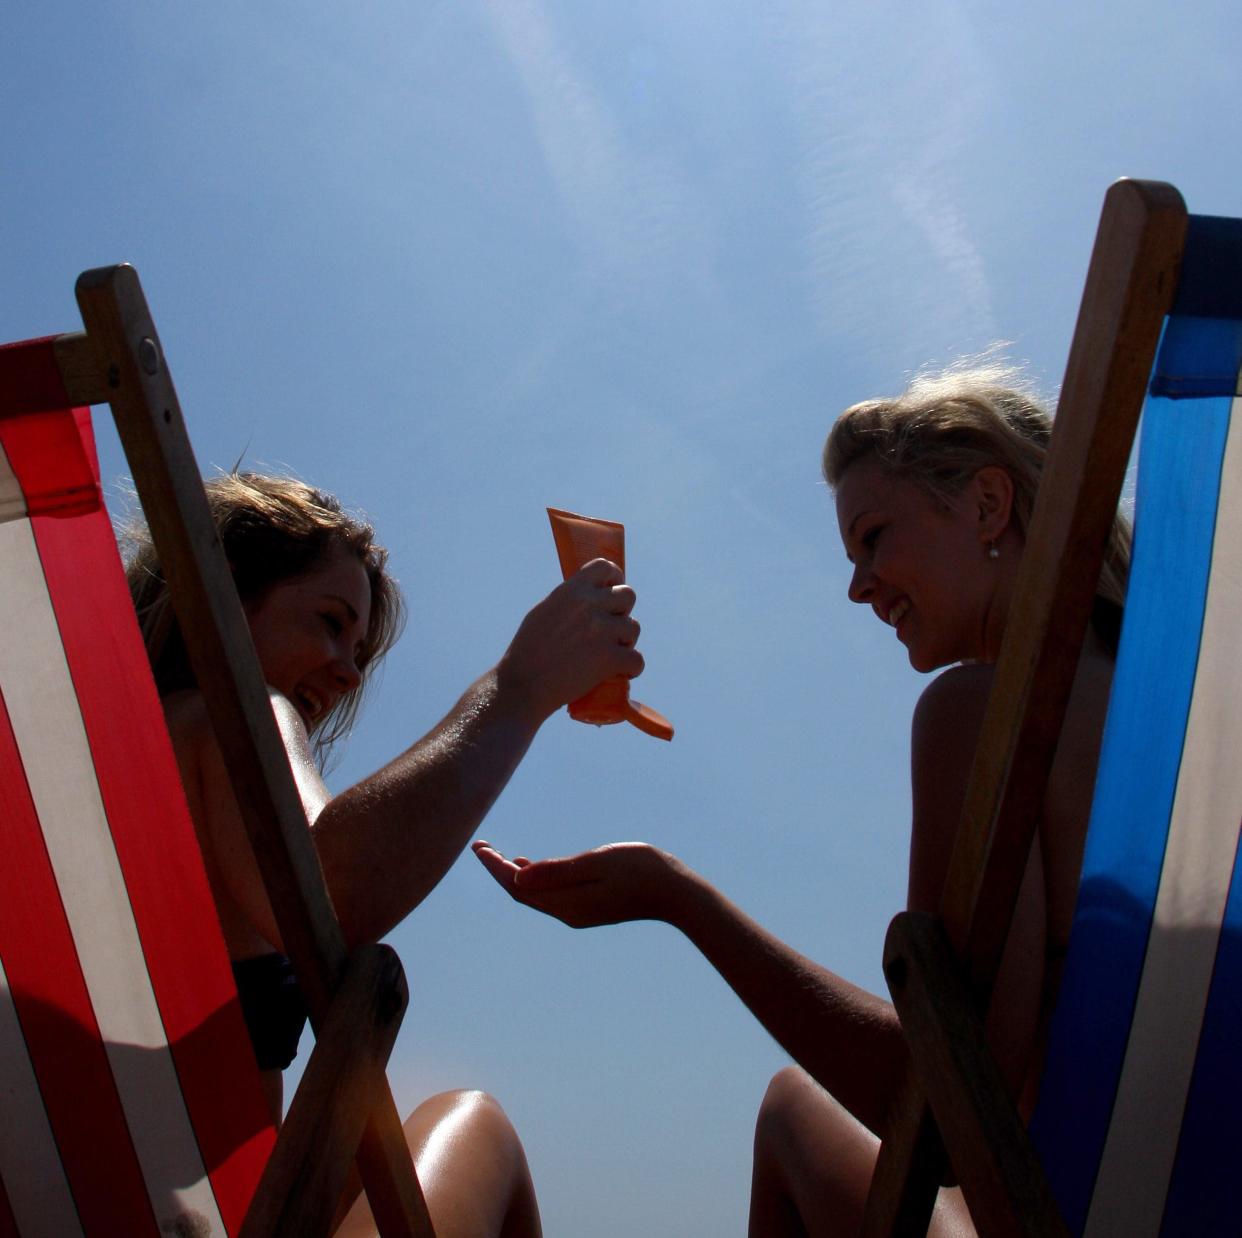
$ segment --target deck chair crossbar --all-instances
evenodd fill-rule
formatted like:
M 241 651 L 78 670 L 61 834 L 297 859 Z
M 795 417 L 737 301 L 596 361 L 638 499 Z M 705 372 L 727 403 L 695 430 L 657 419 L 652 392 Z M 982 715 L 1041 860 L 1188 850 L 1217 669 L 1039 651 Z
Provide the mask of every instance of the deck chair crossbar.
M 282 936 L 310 1010 L 317 1042 L 278 1137 L 266 1141 L 244 1220 L 229 1216 L 209 1231 L 250 1235 L 327 1233 L 351 1162 L 355 1159 L 382 1235 L 430 1235 L 431 1227 L 384 1071 L 408 999 L 400 964 L 389 947 L 364 947 L 349 953 L 331 905 L 241 608 L 213 525 L 163 352 L 136 274 L 124 266 L 87 272 L 78 281 L 77 296 L 86 331 L 0 349 L 0 407 L 10 456 L 20 457 L 37 413 L 58 437 L 61 473 L 40 488 L 36 453 L 13 461 L 11 502 L 28 506 L 28 522 L 48 538 L 61 535 L 53 517 L 93 503 L 98 494 L 86 405 L 109 403 L 166 577 L 185 642 L 226 761 Z M 105 512 L 95 547 L 113 562 L 111 583 L 106 572 L 63 586 L 63 597 L 82 596 L 84 624 L 96 590 L 124 588 Z M 5 1196 L 0 1193 L 0 1233 L 22 1233 Z M 0 767 L 0 784 L 26 785 L 22 769 Z M 99 724 L 100 734 L 120 729 L 115 716 Z M 149 680 L 145 667 L 133 669 L 132 680 Z M 67 1232 L 50 1223 L 37 1232 Z
M 882 1143 L 863 1230 L 867 1235 L 925 1234 L 938 1188 L 951 1162 L 981 1234 L 1218 1232 L 1174 1218 L 1175 1199 L 1168 1199 L 1168 1230 L 1158 1230 L 1170 1171 L 1139 1155 L 1137 1170 L 1114 1172 L 1111 1203 L 1099 1203 L 1108 1179 L 1071 1146 L 1070 1131 L 1085 1127 L 1081 1102 L 1100 1057 L 1086 1050 L 1079 1028 L 1058 1056 L 1056 1027 L 1032 1132 L 1043 1140 L 1041 1161 L 992 1061 L 981 1025 L 1031 844 L 1097 581 L 1108 527 L 1116 507 L 1158 344 L 1162 361 L 1151 384 L 1154 396 L 1204 394 L 1187 388 L 1203 384 L 1203 365 L 1162 377 L 1181 322 L 1212 318 L 1220 348 L 1207 367 L 1227 404 L 1237 390 L 1242 314 L 1242 223 L 1188 215 L 1175 189 L 1154 183 L 1119 182 L 1106 199 L 1014 603 L 974 764 L 939 916 L 899 915 L 885 945 L 885 971 L 911 1054 L 908 1077 Z M 1088 874 L 1101 829 L 1103 783 L 1129 781 L 1136 748 L 1109 737 L 1126 723 L 1145 738 L 1154 708 L 1151 684 L 1168 680 L 1167 643 L 1149 638 L 1144 669 L 1129 672 L 1145 621 L 1138 602 L 1128 606 L 1080 895 L 1057 1020 L 1063 1023 L 1074 984 L 1098 1003 L 1099 963 L 1115 972 L 1114 939 L 1096 950 L 1097 977 L 1082 974 L 1090 949 Z M 1161 500 L 1140 472 L 1139 523 L 1131 598 L 1145 572 L 1154 593 L 1174 585 L 1151 566 Z M 1143 457 L 1189 451 L 1186 425 L 1148 404 Z M 1099 1101 L 1101 1111 L 1129 1102 L 1135 1131 L 1151 1130 L 1151 1095 L 1140 1078 L 1126 1099 Z M 1222 764 L 1222 745 L 1237 740 L 1236 698 L 1216 712 L 1213 759 Z M 1166 1161 L 1176 1146 L 1181 1109 L 1151 1134 Z M 1226 892 L 1237 846 L 1236 831 L 1216 842 Z M 1212 993 L 1237 1005 L 1238 975 L 1218 976 Z M 1200 989 L 1191 1003 L 1203 1007 L 1215 955 L 1205 950 Z M 1236 593 L 1242 569 L 1228 561 L 1221 572 Z M 1159 1026 L 1167 1037 L 1183 1017 L 1180 1007 Z M 1151 1152 L 1140 1135 L 1129 1137 L 1130 1151 Z M 1242 918 L 1242 891 L 1234 891 L 1232 916 Z M 1128 848 L 1130 821 L 1113 830 Z M 1124 753 L 1109 773 L 1110 751 Z M 1140 688 L 1125 697 L 1126 676 Z M 1135 1004 L 1133 992 L 1115 1005 Z M 1139 748 L 1139 764 L 1154 762 Z M 1140 927 L 1144 945 L 1154 931 Z

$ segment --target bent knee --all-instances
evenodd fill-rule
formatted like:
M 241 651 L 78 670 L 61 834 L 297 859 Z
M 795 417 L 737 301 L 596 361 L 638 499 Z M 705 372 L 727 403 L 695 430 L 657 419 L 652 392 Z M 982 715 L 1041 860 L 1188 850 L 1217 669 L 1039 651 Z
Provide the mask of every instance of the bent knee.
M 461 1109 L 466 1111 L 504 1114 L 503 1108 L 499 1101 L 489 1093 L 480 1089 L 465 1088 L 449 1090 L 435 1094 L 426 1099 L 420 1107 L 427 1106 L 444 1110 Z
M 444 1140 L 466 1141 L 478 1150 L 486 1146 L 497 1152 L 521 1153 L 521 1145 L 517 1132 L 500 1102 L 489 1093 L 475 1089 L 461 1089 L 436 1094 L 419 1105 L 406 1121 L 405 1128 L 412 1142 L 422 1142 L 434 1133 Z
M 837 1101 L 817 1081 L 799 1066 L 782 1068 L 770 1082 L 757 1115 L 755 1136 L 756 1144 L 784 1150 L 811 1145 L 834 1146 L 843 1138 L 848 1140 L 859 1125 Z
M 781 1068 L 770 1080 L 759 1109 L 759 1121 L 769 1121 L 784 1117 L 793 1109 L 805 1103 L 808 1095 L 822 1092 L 818 1085 L 804 1069 L 794 1065 Z
M 448 1094 L 453 1097 L 456 1107 L 466 1112 L 472 1122 L 493 1128 L 498 1132 L 513 1132 L 513 1126 L 501 1103 L 491 1094 L 479 1089 L 467 1089 Z
M 796 1113 L 806 1104 L 808 1090 L 820 1091 L 818 1086 L 804 1070 L 792 1065 L 783 1068 L 771 1078 L 759 1109 L 756 1120 L 756 1139 L 772 1138 L 787 1133 L 795 1122 Z
M 537 1210 L 524 1150 L 511 1121 L 498 1100 L 481 1090 L 455 1090 L 434 1095 L 418 1106 L 405 1123 L 405 1132 L 437 1234 L 508 1234 L 505 1218 L 516 1208 L 536 1219 L 534 1225 L 511 1232 L 537 1233 Z
M 818 1088 L 811 1076 L 802 1068 L 796 1065 L 789 1065 L 779 1070 L 772 1076 L 765 1094 L 764 1104 L 779 1104 L 803 1093 L 807 1087 Z

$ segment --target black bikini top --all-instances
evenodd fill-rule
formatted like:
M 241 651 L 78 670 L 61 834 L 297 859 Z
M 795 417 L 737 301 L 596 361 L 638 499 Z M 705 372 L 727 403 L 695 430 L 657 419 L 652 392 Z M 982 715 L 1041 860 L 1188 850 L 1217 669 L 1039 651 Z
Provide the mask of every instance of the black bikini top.
M 232 968 L 243 1014 L 261 1070 L 285 1069 L 296 1055 L 299 1040 L 308 1015 L 305 1003 L 288 958 L 282 954 L 272 953 L 232 962 Z

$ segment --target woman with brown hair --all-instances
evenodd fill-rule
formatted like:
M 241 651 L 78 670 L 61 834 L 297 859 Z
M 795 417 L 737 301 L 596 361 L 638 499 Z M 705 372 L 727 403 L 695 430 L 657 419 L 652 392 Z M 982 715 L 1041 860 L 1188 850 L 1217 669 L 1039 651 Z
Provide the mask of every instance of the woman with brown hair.
M 334 796 L 323 782 L 319 762 L 356 716 L 363 686 L 401 629 L 401 598 L 370 525 L 344 511 L 334 498 L 290 478 L 233 473 L 206 482 L 208 498 L 240 596 L 328 886 L 347 944 L 377 940 L 400 922 L 438 883 L 505 785 L 547 716 L 606 679 L 642 673 L 633 595 L 615 564 L 595 559 L 529 611 L 499 662 L 471 685 L 441 723 L 369 777 Z M 246 834 L 232 786 L 176 623 L 158 558 L 144 530 L 136 531 L 128 576 L 267 1095 L 278 1121 L 282 1103 L 281 1071 L 293 1059 L 306 1014 Z M 441 1238 L 539 1234 L 539 1215 L 522 1145 L 499 1104 L 481 1092 L 444 1093 L 420 1104 L 404 1126 L 437 1233 Z M 369 1210 L 361 1197 L 336 1231 L 343 1236 L 375 1232 Z

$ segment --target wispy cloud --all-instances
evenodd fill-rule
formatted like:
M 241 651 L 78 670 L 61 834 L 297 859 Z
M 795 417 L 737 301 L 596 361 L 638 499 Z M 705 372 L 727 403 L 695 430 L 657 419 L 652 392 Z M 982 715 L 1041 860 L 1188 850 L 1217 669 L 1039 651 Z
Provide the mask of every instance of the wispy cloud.
M 911 222 L 923 234 L 968 308 L 965 319 L 988 335 L 995 335 L 993 306 L 984 263 L 970 232 L 960 201 L 963 179 L 959 172 L 970 156 L 970 142 L 987 101 L 990 73 L 979 50 L 978 41 L 961 5 L 951 3 L 939 9 L 934 44 L 922 58 L 923 74 L 911 85 L 917 105 L 927 104 L 923 126 L 912 135 L 914 145 L 908 166 L 899 167 L 892 176 L 893 197 Z M 951 74 L 942 71 L 947 64 L 954 66 Z
M 579 67 L 540 0 L 485 0 L 495 33 L 518 73 L 528 100 L 536 136 L 551 176 L 572 223 L 588 265 L 616 280 L 633 281 L 648 280 L 676 255 L 691 236 L 686 187 L 673 164 L 649 150 L 632 150 L 605 98 Z
M 844 12 L 804 0 L 789 0 L 771 10 L 775 41 L 784 56 L 797 146 L 810 302 L 824 332 L 875 353 L 900 333 L 908 353 L 943 351 L 949 336 L 979 342 L 996 333 L 985 264 L 971 235 L 963 200 L 970 191 L 968 168 L 979 119 L 992 89 L 990 72 L 964 9 L 956 0 L 920 8 L 916 44 L 907 25 L 897 41 L 895 16 L 861 8 Z

